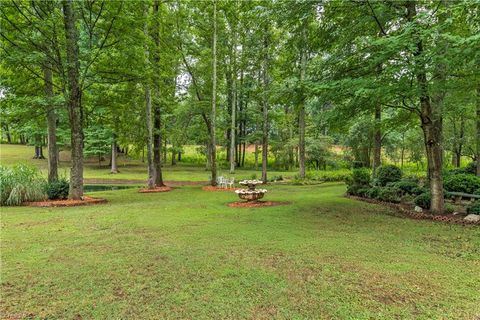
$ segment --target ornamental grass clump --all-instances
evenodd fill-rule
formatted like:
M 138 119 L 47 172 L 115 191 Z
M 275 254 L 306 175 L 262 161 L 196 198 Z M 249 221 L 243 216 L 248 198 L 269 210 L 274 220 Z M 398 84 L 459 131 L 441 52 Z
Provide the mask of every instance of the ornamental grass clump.
M 20 205 L 24 202 L 31 201 L 37 201 L 46 199 L 45 186 L 46 181 L 41 176 L 37 168 L 22 164 L 11 167 L 0 166 L 0 186 L 1 200 L 0 204 L 3 206 L 7 205 L 8 206 Z

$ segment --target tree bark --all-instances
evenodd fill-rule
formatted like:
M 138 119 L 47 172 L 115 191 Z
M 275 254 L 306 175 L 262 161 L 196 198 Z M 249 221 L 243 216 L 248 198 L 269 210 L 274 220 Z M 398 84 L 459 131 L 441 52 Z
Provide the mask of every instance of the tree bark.
M 480 82 L 477 86 L 476 94 L 476 137 L 477 135 L 476 144 L 476 175 L 480 177 Z
M 305 22 L 302 31 L 303 45 L 301 51 L 300 73 L 300 77 L 301 93 L 299 109 L 298 120 L 299 142 L 299 177 L 304 180 L 305 176 L 305 102 L 304 85 L 306 68 L 307 60 L 306 39 L 306 27 Z
M 263 120 L 262 127 L 262 181 L 264 185 L 268 182 L 267 177 L 268 153 L 268 134 L 269 130 L 268 115 L 268 98 L 267 93 L 269 86 L 268 61 L 268 49 L 269 45 L 268 38 L 267 34 L 268 30 L 265 30 L 264 40 L 263 47 L 264 52 L 263 67 L 263 72 L 262 76 L 263 84 L 262 107 Z
M 231 115 L 231 119 L 230 142 L 230 156 L 229 154 L 230 162 L 230 172 L 232 175 L 235 171 L 235 167 L 236 163 L 235 158 L 235 149 L 236 141 L 235 137 L 236 129 L 236 120 L 237 98 L 236 86 L 237 78 L 236 62 L 235 53 L 236 50 L 235 45 L 235 40 L 232 51 L 233 59 L 232 83 L 232 92 Z M 234 33 L 233 38 L 237 37 Z
M 254 149 L 254 156 L 255 158 L 254 167 L 256 171 L 258 168 L 258 144 L 255 140 Z
M 45 82 L 45 94 L 47 98 L 48 102 L 47 109 L 47 137 L 48 159 L 48 182 L 50 183 L 54 182 L 58 180 L 58 158 L 57 135 L 57 116 L 55 112 L 55 107 L 52 103 L 53 93 L 53 79 L 51 65 L 46 61 L 43 70 L 43 75 Z
M 111 172 L 112 174 L 116 174 L 119 173 L 117 163 L 117 148 L 116 135 L 115 132 L 112 136 L 112 140 L 111 161 Z
M 71 156 L 72 166 L 70 172 L 69 198 L 77 200 L 81 199 L 83 195 L 83 112 L 81 102 L 81 91 L 79 79 L 80 65 L 78 56 L 79 52 L 78 41 L 78 32 L 75 24 L 76 20 L 73 5 L 73 0 L 63 0 L 62 4 L 63 8 L 63 16 L 66 40 L 67 72 L 68 83 L 67 86 L 67 102 L 71 132 Z
M 442 117 L 440 107 L 441 101 L 436 101 L 432 106 L 432 101 L 428 89 L 427 77 L 424 62 L 421 62 L 423 51 L 423 44 L 421 40 L 417 40 L 416 47 L 414 54 L 415 60 L 416 78 L 419 89 L 420 113 L 421 125 L 424 136 L 424 142 L 427 156 L 428 174 L 431 196 L 431 203 L 430 210 L 436 214 L 442 214 L 444 210 L 444 195 L 443 188 L 442 165 L 443 156 L 442 145 Z M 413 0 L 406 3 L 407 11 L 407 19 L 411 22 L 415 22 L 416 10 L 416 4 Z
M 217 176 L 216 153 L 216 140 L 215 136 L 216 126 L 216 115 L 217 75 L 217 10 L 217 4 L 215 0 L 213 2 L 213 37 L 212 54 L 213 58 L 212 83 L 212 105 L 210 127 L 211 142 L 210 143 L 210 156 L 211 158 L 210 162 L 211 168 L 211 185 L 216 187 L 217 183 Z
M 154 25 L 153 39 L 155 44 L 155 48 L 153 56 L 154 71 L 153 82 L 154 80 L 153 89 L 153 162 L 155 170 L 155 184 L 157 187 L 164 186 L 161 165 L 162 167 L 162 151 L 161 116 L 160 93 L 160 45 L 159 4 L 159 0 L 155 0 L 153 5 Z
M 372 163 L 373 172 L 375 172 L 377 168 L 381 165 L 381 149 L 382 145 L 381 126 L 381 107 L 378 103 L 375 108 L 375 122 L 374 143 L 374 148 L 373 165 Z
M 150 86 L 150 79 L 147 75 L 144 86 L 145 86 L 145 104 L 147 135 L 147 160 L 148 172 L 147 187 L 151 189 L 155 188 L 155 168 L 153 164 L 153 134 L 152 111 L 151 93 Z M 149 6 L 146 1 L 144 4 L 144 19 L 145 17 L 144 32 L 145 37 L 147 40 L 149 36 L 148 31 L 148 24 L 147 20 L 148 16 Z M 145 43 L 145 60 L 148 68 L 149 64 L 149 51 L 147 43 Z M 147 72 L 148 75 L 148 69 Z

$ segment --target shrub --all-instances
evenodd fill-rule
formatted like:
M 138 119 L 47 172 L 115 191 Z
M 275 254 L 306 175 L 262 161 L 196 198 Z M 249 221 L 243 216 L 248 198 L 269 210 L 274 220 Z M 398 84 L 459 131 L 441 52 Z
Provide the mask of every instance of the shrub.
M 467 206 L 467 213 L 471 214 L 475 214 L 480 215 L 480 200 L 477 200 Z
M 364 168 L 365 167 L 365 163 L 362 161 L 353 161 L 351 167 L 353 168 L 351 169 L 355 169 Z
M 474 162 L 470 162 L 466 167 L 460 168 L 455 168 L 448 171 L 448 174 L 454 174 L 452 175 L 463 174 L 476 174 L 476 163 Z
M 385 165 L 378 167 L 375 173 L 375 177 L 378 182 L 379 186 L 385 186 L 389 183 L 394 182 L 396 182 L 400 180 L 402 176 L 402 172 L 401 169 L 396 166 L 392 165 Z
M 366 196 L 373 199 L 377 199 L 379 197 L 380 187 L 376 186 L 375 186 L 371 188 L 370 188 L 367 193 Z
M 370 182 L 370 172 L 368 169 L 364 168 L 359 168 L 361 169 L 356 169 L 352 170 L 351 183 L 354 184 L 362 186 L 368 186 Z
M 419 195 L 414 199 L 414 203 L 418 206 L 424 209 L 428 209 L 430 208 L 431 200 L 431 194 L 428 192 L 426 192 Z
M 402 194 L 415 194 L 415 191 L 419 188 L 418 183 L 412 180 L 403 179 L 399 181 L 392 183 L 388 183 L 387 186 L 397 187 L 400 191 L 401 189 Z
M 364 186 L 359 185 L 355 184 L 354 184 L 347 186 L 347 194 L 351 195 L 355 195 L 355 196 L 359 195 L 359 190 L 364 189 Z
M 383 187 L 379 189 L 378 198 L 379 199 L 383 201 L 389 202 L 398 203 L 401 201 L 401 192 L 398 188 L 394 187 Z
M 474 192 L 473 194 L 478 195 L 480 195 L 480 188 L 475 191 Z
M 46 199 L 45 189 L 44 191 L 45 180 L 41 176 L 37 168 L 25 165 L 18 165 L 11 168 L 0 166 L 0 173 L 1 205 L 19 205 L 27 201 L 36 201 Z
M 480 178 L 474 175 L 466 174 L 457 174 L 451 175 L 446 176 L 444 182 L 444 186 L 445 190 L 452 192 L 460 192 L 472 194 L 478 189 L 480 189 Z
M 69 188 L 69 184 L 67 180 L 65 179 L 60 179 L 60 180 L 50 183 L 49 182 L 46 186 L 46 194 L 47 192 L 48 199 L 52 200 L 59 199 L 66 199 L 68 196 Z
M 370 188 L 366 187 L 362 187 L 364 188 L 359 188 L 357 191 L 357 195 L 361 197 L 367 197 L 369 192 Z

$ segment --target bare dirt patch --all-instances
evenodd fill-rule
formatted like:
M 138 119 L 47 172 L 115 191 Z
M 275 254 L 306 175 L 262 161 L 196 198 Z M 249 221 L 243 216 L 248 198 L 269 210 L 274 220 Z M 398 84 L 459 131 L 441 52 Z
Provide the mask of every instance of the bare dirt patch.
M 155 193 L 164 192 L 168 192 L 172 190 L 173 190 L 173 188 L 168 186 L 163 186 L 161 187 L 156 187 L 152 189 L 145 188 L 138 191 L 140 193 Z
M 69 207 L 87 205 L 106 203 L 107 201 L 106 199 L 84 196 L 82 200 L 75 200 L 71 199 L 61 200 L 50 200 L 31 202 L 27 202 L 26 205 L 34 207 Z
M 235 192 L 233 191 L 238 190 L 241 188 L 223 188 L 216 186 L 204 186 L 203 185 L 202 190 L 212 192 Z
M 286 205 L 290 204 L 290 202 L 272 201 L 254 201 L 250 202 L 240 201 L 236 201 L 238 202 L 233 202 L 228 204 L 229 207 L 242 208 L 251 208 L 264 207 L 277 206 Z

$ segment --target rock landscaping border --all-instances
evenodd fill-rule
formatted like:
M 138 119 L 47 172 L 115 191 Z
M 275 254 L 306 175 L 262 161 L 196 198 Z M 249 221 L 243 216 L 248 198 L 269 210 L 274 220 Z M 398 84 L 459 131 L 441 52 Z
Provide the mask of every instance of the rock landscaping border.
M 417 212 L 416 211 L 404 208 L 401 204 L 397 204 L 388 202 L 385 202 L 373 199 L 360 197 L 356 196 L 346 195 L 346 197 L 352 199 L 375 204 L 383 205 L 394 209 L 398 212 L 403 216 L 414 219 L 423 220 L 430 220 L 444 222 L 453 224 L 468 225 L 480 225 L 480 222 L 467 221 L 463 219 L 463 216 L 451 215 L 434 215 L 429 213 Z

